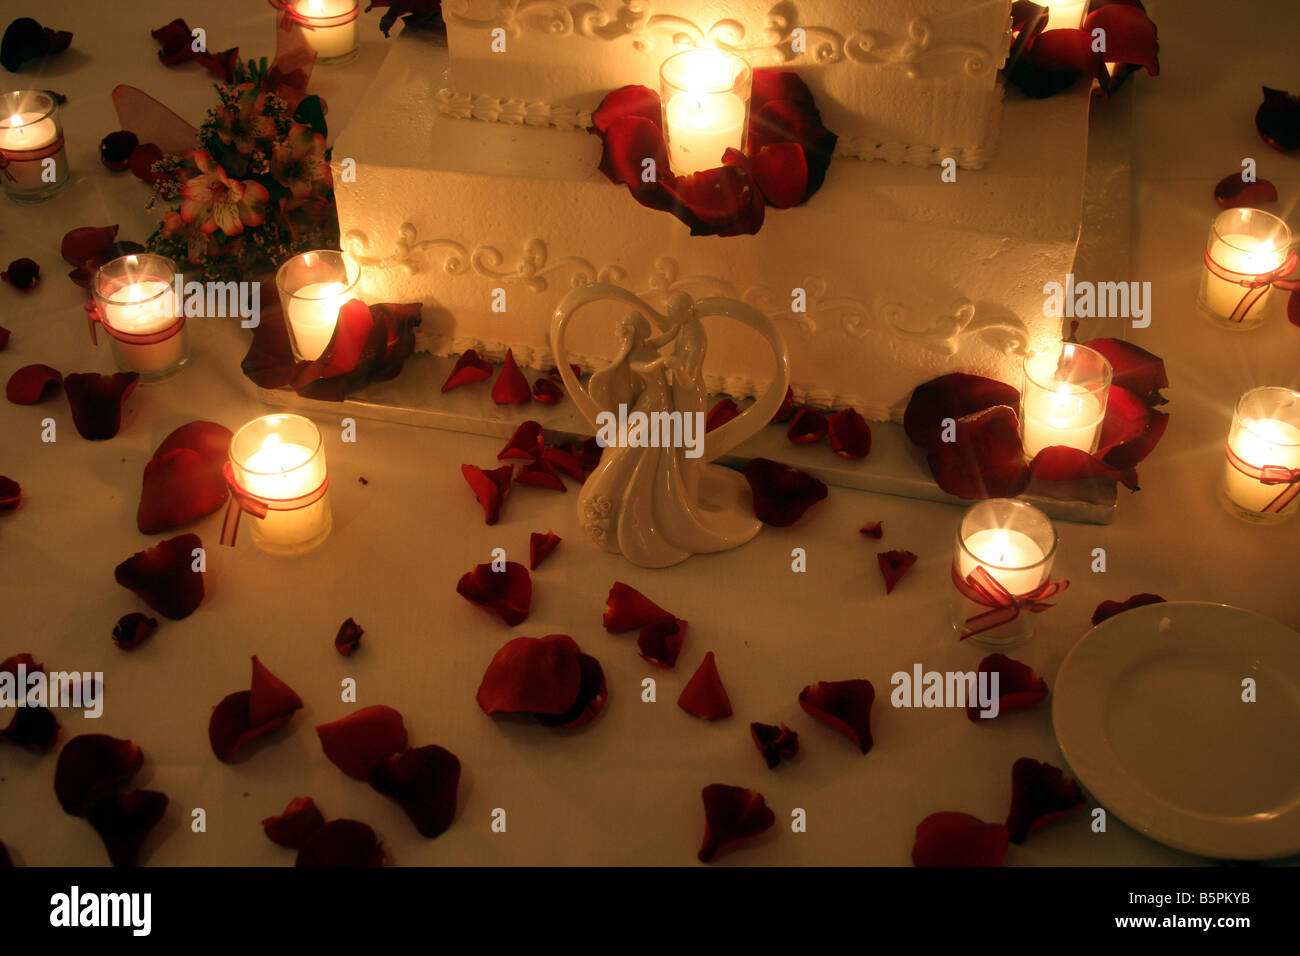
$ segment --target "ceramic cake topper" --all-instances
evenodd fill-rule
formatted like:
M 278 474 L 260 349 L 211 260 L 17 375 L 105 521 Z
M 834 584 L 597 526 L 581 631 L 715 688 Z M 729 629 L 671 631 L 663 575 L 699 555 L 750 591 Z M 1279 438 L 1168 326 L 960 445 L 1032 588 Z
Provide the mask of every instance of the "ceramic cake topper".
M 752 540 L 761 526 L 749 506 L 747 484 L 741 474 L 711 463 L 761 430 L 777 412 L 789 385 L 789 358 L 781 335 L 770 319 L 750 305 L 728 298 L 694 299 L 681 291 L 669 297 L 665 316 L 637 296 L 617 286 L 597 282 L 572 291 L 552 316 L 550 335 L 555 359 L 569 394 L 605 447 L 599 466 L 586 481 L 579 498 L 579 520 L 596 545 L 644 567 L 668 567 L 695 554 L 728 550 Z M 775 367 L 770 383 L 754 404 L 737 417 L 705 435 L 707 395 L 702 371 L 708 341 L 701 319 L 711 316 L 728 317 L 760 333 L 772 351 Z M 616 328 L 620 348 L 607 366 L 594 372 L 585 390 L 571 369 L 565 339 L 572 317 L 586 305 L 613 300 L 628 307 Z

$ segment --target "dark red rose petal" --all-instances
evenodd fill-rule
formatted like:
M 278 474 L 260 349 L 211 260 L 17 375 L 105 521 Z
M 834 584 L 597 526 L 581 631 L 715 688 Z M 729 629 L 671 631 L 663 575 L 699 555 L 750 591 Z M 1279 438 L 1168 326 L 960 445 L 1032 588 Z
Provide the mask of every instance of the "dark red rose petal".
M 340 819 L 325 824 L 309 837 L 299 852 L 295 864 L 300 867 L 378 867 L 384 865 L 385 859 L 382 847 L 373 829 L 360 821 Z
M 36 662 L 33 656 L 29 653 L 22 653 L 8 658 L 0 663 L 0 673 L 8 673 L 17 679 L 18 669 L 21 665 L 28 674 L 39 672 L 45 673 L 43 665 Z
M 46 365 L 32 364 L 20 368 L 11 375 L 6 385 L 6 397 L 11 403 L 23 405 L 32 405 L 54 394 L 62 382 L 62 375 L 56 370 Z
M 192 613 L 202 602 L 204 594 L 203 572 L 193 571 L 193 550 L 202 548 L 202 543 L 197 534 L 187 533 L 161 542 L 155 547 L 138 552 L 118 565 L 115 570 L 115 578 L 119 584 L 137 594 L 153 609 L 168 618 L 181 619 Z
M 358 648 L 365 630 L 350 617 L 341 624 L 334 641 L 334 645 L 339 654 L 345 657 L 350 657 Z
M 348 776 L 359 780 L 368 781 L 372 771 L 390 757 L 407 749 L 407 733 L 401 714 L 393 708 L 382 705 L 372 705 L 360 709 L 335 721 L 319 725 L 315 728 L 326 757 Z
M 819 441 L 827 435 L 829 426 L 826 417 L 821 413 L 812 408 L 802 407 L 797 412 L 787 431 L 787 436 L 790 441 L 797 444 L 806 444 Z
M 813 107 L 815 103 L 812 92 L 802 78 L 794 71 L 766 68 L 753 70 L 751 100 L 751 109 L 759 110 L 769 102 L 776 100 L 786 100 L 805 107 Z
M 112 637 L 114 644 L 122 650 L 132 650 L 138 647 L 154 633 L 158 625 L 157 620 L 142 613 L 133 612 L 122 616 L 113 628 Z
M 60 31 L 45 27 L 33 18 L 22 17 L 11 21 L 0 41 L 0 65 L 10 72 L 17 72 L 30 60 L 58 54 L 69 47 L 72 39 L 72 32 Z
M 1123 601 L 1115 601 L 1107 600 L 1100 603 L 1093 612 L 1091 622 L 1094 627 L 1113 616 L 1128 610 L 1148 605 L 1165 602 L 1165 598 L 1153 593 L 1146 592 L 1136 594 Z
M 11 262 L 6 270 L 0 273 L 0 278 L 17 289 L 25 291 L 31 289 L 39 282 L 40 274 L 40 265 L 30 258 L 19 258 Z
M 455 388 L 468 384 L 489 379 L 492 374 L 492 367 L 490 363 L 480 357 L 474 349 L 468 349 L 459 356 L 448 378 L 442 387 L 440 392 L 445 393 Z
M 1110 449 L 1102 456 L 1105 464 L 1122 472 L 1129 471 L 1146 458 L 1154 449 L 1161 439 L 1168 425 L 1170 416 L 1156 409 L 1150 409 L 1146 417 L 1144 430 L 1136 437 Z
M 891 593 L 896 585 L 918 560 L 917 555 L 907 550 L 892 550 L 885 552 L 878 553 L 877 557 L 880 570 L 885 583 L 887 594 Z
M 1143 436 L 1151 425 L 1151 416 L 1157 413 L 1133 393 L 1119 386 L 1112 386 L 1107 396 L 1107 406 L 1096 453 L 1097 457 L 1103 457 L 1111 450 Z
M 764 221 L 765 207 L 763 194 L 747 171 L 736 166 L 723 166 L 660 182 L 664 190 L 673 200 L 672 212 L 689 225 L 693 236 L 710 235 L 726 236 L 751 235 L 758 232 Z
M 1086 800 L 1077 783 L 1058 768 L 1026 757 L 1018 759 L 1013 766 L 1011 807 L 1005 826 L 1010 831 L 1010 841 L 1019 845 L 1045 825 L 1082 807 Z
M 1030 471 L 1024 461 L 1016 413 L 1008 406 L 996 406 L 957 420 L 955 427 L 955 442 L 938 442 L 926 458 L 938 486 L 947 493 L 966 499 L 1017 496 L 1028 486 Z
M 554 405 L 562 401 L 564 394 L 563 388 L 551 379 L 542 376 L 533 382 L 532 389 L 532 396 L 535 401 L 548 405 Z
M 870 726 L 870 713 L 874 700 L 874 688 L 868 680 L 855 680 L 821 682 L 805 686 L 801 691 L 798 698 L 801 707 L 814 718 L 845 735 L 856 744 L 864 755 L 869 752 L 873 744 Z
M 883 537 L 883 522 L 879 521 L 866 524 L 859 529 L 860 534 L 879 540 Z
M 635 589 L 621 582 L 616 581 L 609 591 L 603 615 L 603 624 L 608 633 L 622 633 L 630 630 L 642 628 L 650 624 L 666 620 L 673 620 L 675 616 L 657 605 Z
M 1215 201 L 1223 208 L 1248 207 L 1256 207 L 1263 203 L 1274 202 L 1279 198 L 1276 188 L 1268 179 L 1258 179 L 1252 182 L 1244 182 L 1240 173 L 1233 173 L 1218 182 L 1214 190 Z
M 567 491 L 562 479 L 552 466 L 546 460 L 542 460 L 529 463 L 520 467 L 515 476 L 516 484 L 546 488 L 563 493 Z
M 1002 865 L 1008 843 L 1008 829 L 1001 824 L 987 823 L 969 814 L 949 811 L 933 813 L 917 825 L 912 854 L 913 864 L 919 867 L 996 867 Z
M 1109 77 L 1105 69 L 1103 55 L 1092 50 L 1092 37 L 1078 28 L 1047 30 L 1034 36 L 1022 50 L 1020 58 L 1008 66 L 1007 79 L 1030 97 L 1043 98 L 1053 96 L 1072 86 L 1080 77 Z
M 138 863 L 141 849 L 146 838 L 164 814 L 169 800 L 162 792 L 151 790 L 134 790 L 107 794 L 96 801 L 87 811 L 86 818 L 103 840 L 113 866 L 134 868 Z
M 709 432 L 723 425 L 739 416 L 741 410 L 735 401 L 730 398 L 720 398 L 709 411 L 706 418 L 706 432 Z
M 794 524 L 809 507 L 828 496 L 828 488 L 823 482 L 795 468 L 764 458 L 753 458 L 744 467 L 743 472 L 751 488 L 755 516 L 765 524 L 784 527 Z
M 850 407 L 830 415 L 829 421 L 829 440 L 832 450 L 841 457 L 848 459 L 862 459 L 870 453 L 872 439 L 870 427 L 862 416 Z
M 71 266 L 82 267 L 89 261 L 97 261 L 104 251 L 114 243 L 119 229 L 118 225 L 98 227 L 77 227 L 65 234 L 61 242 L 61 255 Z
M 262 825 L 267 837 L 276 844 L 291 849 L 301 849 L 312 836 L 326 824 L 322 814 L 310 796 L 293 798 L 281 814 L 263 819 Z
M 707 720 L 715 720 L 732 716 L 733 710 L 728 695 L 721 681 L 713 651 L 709 651 L 683 690 L 677 702 L 679 707 L 696 717 Z
M 229 429 L 212 422 L 196 421 L 180 427 L 168 436 L 145 467 L 140 503 L 137 512 L 137 526 L 141 533 L 150 534 L 173 530 L 217 510 L 226 502 L 228 491 L 223 472 L 232 435 Z
M 508 349 L 501 371 L 493 385 L 491 395 L 494 402 L 499 405 L 522 404 L 530 401 L 531 395 L 529 384 L 513 357 L 512 351 Z
M 775 769 L 783 759 L 788 760 L 793 759 L 798 753 L 798 734 L 784 724 L 776 725 L 769 725 L 753 721 L 750 725 L 751 738 L 770 769 Z
M 274 731 L 288 722 L 289 715 L 254 724 L 250 717 L 251 691 L 241 690 L 226 696 L 215 706 L 209 720 L 208 733 L 210 746 L 217 759 L 225 763 L 233 762 L 247 744 Z
M 0 476 L 0 512 L 12 511 L 18 506 L 21 500 L 21 487 L 18 482 L 6 476 Z
M 1300 148 L 1300 97 L 1284 91 L 1263 87 L 1263 100 L 1254 117 L 1257 129 L 1264 141 L 1274 148 L 1284 152 Z
M 43 753 L 53 745 L 58 735 L 60 726 L 54 714 L 47 707 L 36 705 L 25 705 L 14 709 L 14 715 L 6 728 L 0 731 L 0 738 L 35 753 Z
M 271 721 L 290 716 L 295 711 L 302 708 L 303 703 L 298 694 L 266 668 L 254 654 L 252 662 L 251 696 L 249 702 L 249 718 L 255 727 Z
M 461 769 L 460 761 L 455 755 L 440 746 L 429 745 L 392 755 L 370 772 L 370 785 L 380 793 L 394 800 L 414 823 L 419 833 L 426 838 L 436 838 L 452 824 L 457 806 L 457 792 Z
M 1111 3 L 1096 6 L 1088 14 L 1083 25 L 1084 32 L 1090 42 L 1094 30 L 1103 30 L 1106 38 L 1105 51 L 1101 55 L 1105 62 L 1143 67 L 1151 77 L 1159 75 L 1157 30 L 1140 3 Z
M 195 55 L 192 32 L 184 19 L 177 18 L 162 27 L 151 31 L 151 35 L 159 44 L 161 48 L 158 52 L 159 60 L 168 66 L 193 59 Z
M 513 465 L 507 464 L 497 469 L 486 471 L 475 466 L 463 464 L 460 469 L 483 509 L 486 524 L 495 525 L 499 519 L 501 506 L 509 492 L 514 469 Z
M 794 416 L 796 409 L 792 388 L 787 387 L 786 394 L 776 414 L 772 419 L 773 423 L 783 423 L 788 421 Z
M 797 184 L 804 176 L 793 154 L 782 148 L 773 158 L 771 168 L 764 169 L 755 163 L 767 176 L 767 187 L 775 189 L 779 180 L 779 195 L 786 196 L 800 194 L 801 201 L 815 194 L 824 182 L 838 138 L 824 126 L 810 94 L 805 98 L 769 101 L 759 108 L 751 108 L 751 123 L 748 147 L 752 154 L 761 157 L 768 147 L 776 144 L 793 143 L 800 147 L 806 170 L 806 186 L 800 191 Z
M 106 135 L 101 141 L 99 147 L 101 162 L 109 169 L 115 171 L 123 171 L 128 168 L 131 156 L 139 144 L 138 136 L 129 131 L 121 130 Z
M 562 472 L 580 483 L 584 482 L 586 477 L 581 460 L 574 454 L 564 448 L 545 448 L 544 453 L 544 461 L 555 470 Z
M 637 643 L 642 658 L 648 662 L 667 668 L 674 667 L 683 645 L 687 622 L 680 619 L 664 619 L 649 624 L 642 628 L 638 636 Z
M 616 120 L 631 117 L 641 117 L 656 125 L 662 122 L 661 104 L 658 93 L 644 86 L 626 86 L 608 93 L 592 115 L 593 129 L 600 133 L 606 133 Z
M 233 82 L 235 70 L 239 62 L 239 48 L 235 47 L 217 53 L 205 52 L 196 53 L 194 59 L 210 72 L 216 76 L 224 83 L 229 84 Z
M 1113 371 L 1112 385 L 1127 389 L 1149 405 L 1164 404 L 1166 400 L 1159 394 L 1160 390 L 1170 386 L 1163 360 L 1152 353 L 1129 342 L 1112 338 L 1100 338 L 1087 341 L 1084 345 L 1101 353 L 1111 364 Z
M 804 149 L 800 144 L 791 142 L 764 144 L 751 159 L 751 172 L 767 202 L 775 208 L 790 208 L 800 204 L 808 197 L 809 169 Z
M 1136 472 L 1131 468 L 1115 468 L 1078 449 L 1062 446 L 1049 446 L 1038 453 L 1030 464 L 1029 469 L 1034 477 L 1046 481 L 1068 481 L 1082 479 L 1098 479 L 1121 482 L 1133 491 L 1139 490 Z
M 562 541 L 560 537 L 549 531 L 544 534 L 534 532 L 530 534 L 530 570 L 536 570 L 545 559 L 551 555 Z
M 63 383 L 72 413 L 74 425 L 83 438 L 90 440 L 105 440 L 113 438 L 120 429 L 122 406 L 137 384 L 140 376 L 135 372 L 106 375 L 94 373 L 76 373 L 66 376 Z
M 571 707 L 559 716 L 535 712 L 534 718 L 544 726 L 560 729 L 573 729 L 584 725 L 594 719 L 603 710 L 608 695 L 604 672 L 598 660 L 589 655 L 580 653 L 578 657 L 581 678 L 577 697 Z
M 602 154 L 597 168 L 612 182 L 624 185 L 639 203 L 653 209 L 666 210 L 673 208 L 673 199 L 665 187 L 665 183 L 673 178 L 667 146 L 662 131 L 655 121 L 639 116 L 623 116 L 611 122 L 601 136 L 602 142 Z M 647 181 L 643 177 L 647 160 L 653 160 L 655 175 Z
M 154 164 L 163 158 L 164 154 L 160 147 L 153 143 L 146 143 L 137 146 L 129 158 L 128 165 L 133 175 L 151 185 L 158 183 L 164 176 L 153 169 Z
M 585 473 L 590 473 L 599 465 L 603 452 L 603 448 L 595 438 L 591 437 L 585 440 L 578 448 L 577 456 Z
M 766 804 L 762 794 L 750 789 L 720 784 L 712 784 L 703 788 L 702 792 L 706 821 L 705 834 L 698 856 L 701 862 L 711 862 L 720 851 L 743 841 L 755 838 L 770 828 L 775 823 L 775 814 Z
M 951 373 L 923 384 L 915 389 L 905 410 L 903 423 L 906 434 L 916 444 L 930 452 L 941 445 L 945 419 L 951 418 L 954 422 L 996 406 L 1018 407 L 1020 397 L 1017 389 L 1000 381 L 962 373 Z
M 70 739 L 59 754 L 54 777 L 55 794 L 64 811 L 73 816 L 83 816 L 91 805 L 106 792 L 130 779 L 141 767 L 144 753 L 132 741 L 101 734 L 83 734 Z
M 517 626 L 527 618 L 531 605 L 532 587 L 530 574 L 524 565 L 507 560 L 504 571 L 494 571 L 491 563 L 479 564 L 462 576 L 457 585 L 457 593 L 476 605 L 498 616 L 510 627 Z
M 581 653 L 576 643 L 568 635 L 556 634 L 538 638 L 520 637 L 508 642 L 498 650 L 486 670 L 476 696 L 480 708 L 488 715 L 503 713 L 566 714 L 579 697 L 582 681 Z
M 999 717 L 1003 712 L 1031 707 L 1047 697 L 1048 689 L 1046 681 L 1027 665 L 996 652 L 984 658 L 979 665 L 977 674 L 998 674 Z M 981 717 L 981 706 L 976 702 L 967 706 L 966 711 L 968 718 L 978 724 L 994 718 Z

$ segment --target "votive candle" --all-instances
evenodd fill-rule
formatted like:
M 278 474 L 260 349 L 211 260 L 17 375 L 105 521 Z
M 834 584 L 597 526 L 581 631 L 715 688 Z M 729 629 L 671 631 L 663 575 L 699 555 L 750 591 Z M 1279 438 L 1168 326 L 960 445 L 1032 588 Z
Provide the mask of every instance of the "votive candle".
M 314 360 L 322 354 L 333 336 L 341 307 L 353 297 L 359 277 L 359 270 L 343 253 L 332 250 L 314 250 L 299 254 L 283 264 L 277 272 L 277 284 L 294 354 L 301 359 Z
M 245 516 L 244 525 L 250 528 L 253 541 L 264 552 L 281 555 L 301 554 L 314 549 L 328 536 L 333 524 L 328 495 L 326 461 L 320 432 L 310 420 L 294 414 L 273 414 L 256 419 L 243 426 L 232 439 L 230 457 L 233 475 L 241 490 L 262 500 L 268 506 L 264 517 Z
M 57 105 L 52 95 L 44 91 L 23 90 L 0 94 L 0 186 L 13 201 L 34 202 L 49 198 L 69 183 L 70 178 L 63 133 Z
M 1226 210 L 1218 215 L 1212 225 L 1205 252 L 1198 303 L 1202 311 L 1217 324 L 1235 330 L 1253 329 L 1263 323 L 1273 290 L 1270 279 L 1287 262 L 1292 238 L 1288 225 L 1278 217 L 1265 211 L 1243 207 Z
M 188 336 L 173 285 L 176 275 L 175 264 L 167 257 L 146 253 L 118 257 L 96 270 L 92 283 L 92 294 L 99 320 L 109 338 L 116 363 L 121 370 L 138 372 L 144 379 L 158 379 L 177 371 L 189 361 Z
M 1020 416 L 1023 451 L 1031 459 L 1047 446 L 1065 446 L 1091 453 L 1097 450 L 1113 373 L 1109 362 L 1098 352 L 1085 346 L 1066 342 L 1055 348 L 1029 356 L 1024 360 Z
M 661 67 L 661 98 L 670 162 L 673 172 L 683 175 L 721 166 L 723 154 L 730 148 L 743 150 L 746 139 L 753 70 L 741 56 L 720 50 L 705 48 L 682 51 L 665 60 Z
M 341 63 L 351 58 L 358 50 L 357 25 L 359 6 L 357 0 L 296 0 L 293 6 L 294 14 L 301 24 L 308 45 L 317 53 L 318 61 L 323 64 Z
M 1261 387 L 1246 393 L 1238 402 L 1229 434 L 1221 489 L 1223 498 L 1231 513 L 1255 523 L 1272 523 L 1284 520 L 1295 514 L 1300 496 L 1300 393 L 1282 387 Z

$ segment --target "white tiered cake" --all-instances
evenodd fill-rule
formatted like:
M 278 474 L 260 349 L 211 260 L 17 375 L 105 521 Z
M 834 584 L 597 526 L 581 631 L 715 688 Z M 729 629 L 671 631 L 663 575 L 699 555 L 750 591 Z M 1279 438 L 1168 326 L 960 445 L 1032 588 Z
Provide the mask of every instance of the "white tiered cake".
M 534 0 L 464 0 L 447 3 L 448 45 L 424 33 L 398 37 L 365 102 L 334 148 L 334 161 L 355 160 L 355 181 L 340 180 L 337 191 L 343 246 L 363 264 L 362 293 L 368 301 L 423 301 L 420 347 L 442 355 L 473 347 L 498 360 L 511 347 L 518 362 L 542 369 L 552 363 L 547 336 L 550 314 L 570 288 L 595 280 L 614 281 L 660 305 L 671 290 L 741 298 L 779 320 L 789 348 L 795 396 L 814 405 L 854 407 L 873 420 L 895 417 L 914 385 L 947 371 L 961 370 L 1017 382 L 1019 354 L 1060 338 L 1060 320 L 1043 316 L 1043 283 L 1063 280 L 1072 266 L 1079 228 L 1086 154 L 1088 92 L 1082 88 L 1043 102 L 1011 96 L 1001 108 L 1000 67 L 1009 0 L 907 0 L 799 2 L 684 0 L 576 4 Z M 673 216 L 644 207 L 597 171 L 601 142 L 583 129 L 588 111 L 610 90 L 635 81 L 654 88 L 664 44 L 710 39 L 746 48 L 749 38 L 807 23 L 808 58 L 789 60 L 814 90 L 826 125 L 850 143 L 863 136 L 881 148 L 854 151 L 916 162 L 911 166 L 836 156 L 820 191 L 799 208 L 769 211 L 757 236 L 695 237 Z M 771 378 L 770 359 L 755 335 L 720 322 L 710 332 L 706 377 L 711 390 L 747 398 Z M 595 323 L 573 331 L 569 349 L 589 366 L 609 356 L 615 336 Z M 944 157 L 966 165 L 992 151 L 987 136 L 1002 112 L 996 157 L 982 170 L 960 169 L 954 182 L 942 181 Z M 494 25 L 504 31 L 506 52 L 488 53 Z M 975 69 L 977 47 L 993 59 L 993 70 Z M 844 37 L 838 59 L 824 36 Z

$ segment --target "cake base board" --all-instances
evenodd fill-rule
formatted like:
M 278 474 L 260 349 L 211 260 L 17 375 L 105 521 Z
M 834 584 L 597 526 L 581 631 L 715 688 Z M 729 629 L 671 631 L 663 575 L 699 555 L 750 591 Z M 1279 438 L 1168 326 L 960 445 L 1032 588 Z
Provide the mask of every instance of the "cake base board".
M 550 439 L 586 439 L 595 432 L 567 398 L 555 406 L 532 402 L 523 405 L 499 406 L 492 401 L 488 382 L 440 392 L 456 361 L 423 353 L 410 356 L 397 379 L 367 386 L 341 403 L 303 398 L 289 389 L 257 389 L 263 402 L 318 420 L 336 423 L 347 416 L 507 439 L 525 420 L 538 420 Z M 834 454 L 826 442 L 797 446 L 786 438 L 786 425 L 772 424 L 718 462 L 735 468 L 758 456 L 789 464 L 833 486 L 968 507 L 970 502 L 942 492 L 931 477 L 922 452 L 908 440 L 900 424 L 872 421 L 872 448 L 865 460 L 845 460 Z M 1090 524 L 1110 524 L 1116 511 L 1117 489 L 1113 483 L 1098 481 L 1054 483 L 1052 497 L 1032 486 L 1024 496 L 1055 519 Z M 523 370 L 531 383 L 540 373 Z

